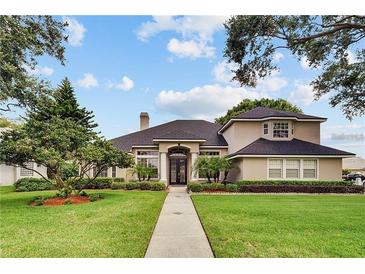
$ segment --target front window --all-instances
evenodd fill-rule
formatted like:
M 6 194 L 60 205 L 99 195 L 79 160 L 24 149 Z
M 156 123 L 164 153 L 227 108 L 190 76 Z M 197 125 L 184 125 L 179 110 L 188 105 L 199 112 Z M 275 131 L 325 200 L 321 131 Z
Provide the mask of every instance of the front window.
M 317 161 L 315 160 L 303 160 L 303 178 L 306 179 L 313 179 L 317 177 Z
M 98 177 L 107 177 L 107 168 L 102 169 L 99 173 L 98 176 L 97 173 L 99 171 L 96 166 L 95 168 L 94 166 L 93 170 L 93 174 L 94 178 L 97 174 L 97 178 Z
M 114 165 L 112 168 L 112 177 L 115 178 L 116 176 L 116 168 Z
M 265 135 L 268 134 L 268 125 L 266 122 L 263 126 L 263 132 Z
M 153 179 L 157 179 L 158 177 L 158 151 L 137 151 L 137 163 L 142 164 L 153 168 L 153 173 L 151 177 Z
M 282 178 L 283 160 L 281 159 L 270 159 L 269 162 L 269 178 Z
M 273 125 L 273 137 L 276 138 L 288 138 L 289 133 L 288 127 L 288 123 L 286 122 L 275 122 Z
M 20 170 L 20 176 L 23 177 L 33 176 L 33 170 L 29 170 L 29 169 L 33 169 L 34 167 L 34 163 L 32 162 L 28 163 L 27 163 L 24 165 L 28 168 L 21 167 Z
M 295 160 L 297 159 L 291 160 L 293 159 L 287 159 L 286 162 L 286 178 L 299 178 L 300 174 L 299 175 L 300 164 L 300 160 Z

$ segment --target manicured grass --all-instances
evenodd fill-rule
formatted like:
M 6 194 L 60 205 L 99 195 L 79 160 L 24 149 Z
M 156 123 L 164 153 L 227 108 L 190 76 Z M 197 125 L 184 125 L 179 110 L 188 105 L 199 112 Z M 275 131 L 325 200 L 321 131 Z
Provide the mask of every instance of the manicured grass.
M 56 192 L 51 191 L 15 193 L 11 187 L 0 187 L 0 217 L 1 221 L 0 234 L 0 257 L 143 257 L 167 192 L 137 191 L 114 191 L 108 190 L 92 192 L 102 192 L 105 198 L 93 203 L 52 207 L 30 207 L 27 203 L 33 197 L 39 195 L 51 195 Z
M 216 257 L 365 257 L 365 195 L 360 195 L 272 195 L 236 195 L 232 196 L 216 195 L 193 195 L 192 198 L 212 246 Z

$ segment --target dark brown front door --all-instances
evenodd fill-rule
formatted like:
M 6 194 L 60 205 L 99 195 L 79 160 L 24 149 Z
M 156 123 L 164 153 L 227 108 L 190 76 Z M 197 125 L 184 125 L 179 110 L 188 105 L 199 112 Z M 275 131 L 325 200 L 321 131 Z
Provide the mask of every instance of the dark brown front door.
M 171 158 L 170 161 L 170 184 L 187 184 L 187 160 L 183 158 Z

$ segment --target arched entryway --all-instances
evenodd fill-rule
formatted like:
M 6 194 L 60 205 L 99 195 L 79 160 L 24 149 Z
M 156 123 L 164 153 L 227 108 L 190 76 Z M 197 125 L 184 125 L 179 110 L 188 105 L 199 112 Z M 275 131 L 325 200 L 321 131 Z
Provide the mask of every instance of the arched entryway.
M 189 152 L 187 148 L 181 147 L 175 147 L 169 149 L 168 158 L 169 156 L 169 184 L 176 185 L 186 185 L 188 180 L 188 158 Z

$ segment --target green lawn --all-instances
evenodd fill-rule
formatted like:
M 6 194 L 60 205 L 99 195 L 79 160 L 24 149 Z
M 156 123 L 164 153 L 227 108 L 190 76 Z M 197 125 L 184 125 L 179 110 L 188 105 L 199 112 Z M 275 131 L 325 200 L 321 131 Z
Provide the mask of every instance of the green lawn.
M 193 195 L 192 198 L 212 246 L 216 257 L 365 257 L 365 195 L 354 196 L 346 195 L 239 195 L 232 196 L 216 195 Z
M 55 194 L 51 191 L 20 193 L 13 192 L 12 187 L 0 187 L 0 218 L 1 222 L 0 233 L 0 257 L 143 257 L 167 192 L 135 191 L 124 192 L 120 191 L 97 191 L 103 193 L 105 198 L 93 203 L 52 207 L 31 207 L 27 205 L 28 201 L 36 195 Z

